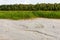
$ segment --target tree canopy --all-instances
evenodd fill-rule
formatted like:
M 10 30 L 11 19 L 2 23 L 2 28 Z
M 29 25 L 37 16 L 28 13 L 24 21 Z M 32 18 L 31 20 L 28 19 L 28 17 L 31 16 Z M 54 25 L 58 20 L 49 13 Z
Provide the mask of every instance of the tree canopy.
M 3 11 L 11 11 L 9 10 L 14 11 L 36 11 L 40 10 L 47 11 L 60 11 L 60 2 L 59 4 L 55 3 L 56 4 L 51 4 L 47 3 L 49 4 L 42 3 L 40 4 L 34 4 L 36 5 L 30 4 L 19 4 L 7 5 L 0 5 L 0 10 Z

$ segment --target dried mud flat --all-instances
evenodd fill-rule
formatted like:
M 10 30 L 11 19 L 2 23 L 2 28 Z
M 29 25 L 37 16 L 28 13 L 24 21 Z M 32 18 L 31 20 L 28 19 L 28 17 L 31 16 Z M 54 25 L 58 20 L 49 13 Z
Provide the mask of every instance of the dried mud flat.
M 53 19 L 39 18 L 35 18 L 37 19 L 27 20 L 10 20 L 4 19 L 0 19 L 0 40 L 60 40 L 60 19 Z

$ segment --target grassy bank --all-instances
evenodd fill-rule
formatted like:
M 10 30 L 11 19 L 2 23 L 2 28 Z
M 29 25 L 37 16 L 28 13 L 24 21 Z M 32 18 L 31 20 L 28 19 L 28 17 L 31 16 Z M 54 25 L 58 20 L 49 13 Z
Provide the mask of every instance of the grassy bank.
M 48 18 L 56 18 L 60 19 L 60 11 L 0 11 L 0 19 L 26 19 L 39 17 Z

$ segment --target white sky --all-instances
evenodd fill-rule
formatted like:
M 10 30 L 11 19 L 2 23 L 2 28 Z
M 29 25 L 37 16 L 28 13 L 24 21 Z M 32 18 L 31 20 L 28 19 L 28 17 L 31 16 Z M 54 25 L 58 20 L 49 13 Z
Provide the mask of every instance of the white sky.
M 21 4 L 19 3 L 24 4 L 31 4 L 42 3 L 60 3 L 60 0 L 0 0 L 0 4 Z

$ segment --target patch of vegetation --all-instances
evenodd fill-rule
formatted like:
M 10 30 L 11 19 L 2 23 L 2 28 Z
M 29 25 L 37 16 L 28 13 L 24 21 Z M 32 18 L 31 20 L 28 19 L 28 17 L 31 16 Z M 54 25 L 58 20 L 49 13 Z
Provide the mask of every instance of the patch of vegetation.
M 60 11 L 0 11 L 0 19 L 24 19 L 35 18 L 39 17 L 50 18 L 56 18 L 60 19 Z
M 57 4 L 57 3 L 52 4 L 48 3 L 49 4 L 43 3 L 40 4 L 38 3 L 34 5 L 32 4 L 27 4 L 29 5 L 25 4 L 17 4 L 5 5 L 0 5 L 0 10 L 3 11 L 40 11 L 38 10 L 47 11 L 60 11 L 60 3 Z

